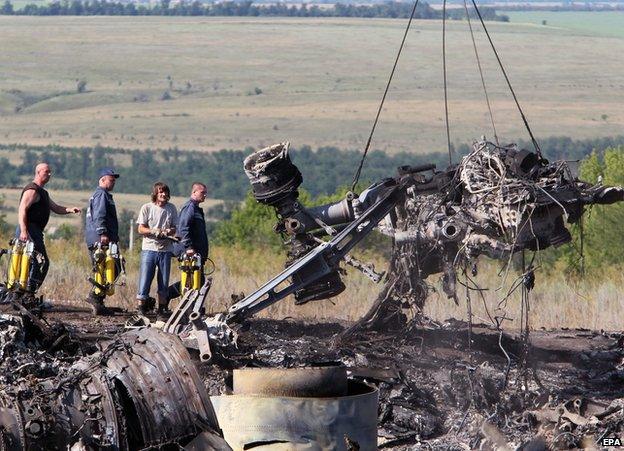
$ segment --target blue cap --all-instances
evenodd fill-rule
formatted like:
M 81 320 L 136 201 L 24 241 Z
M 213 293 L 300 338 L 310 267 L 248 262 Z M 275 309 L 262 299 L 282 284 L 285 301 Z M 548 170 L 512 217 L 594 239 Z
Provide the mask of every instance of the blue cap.
M 119 178 L 120 175 L 111 168 L 104 168 L 100 170 L 99 174 L 99 178 L 106 176 L 112 176 L 116 178 Z

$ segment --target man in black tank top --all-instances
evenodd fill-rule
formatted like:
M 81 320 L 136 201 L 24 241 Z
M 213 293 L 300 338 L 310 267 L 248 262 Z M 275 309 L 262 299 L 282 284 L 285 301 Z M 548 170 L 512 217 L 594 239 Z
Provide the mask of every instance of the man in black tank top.
M 50 179 L 51 171 L 48 163 L 41 163 L 36 166 L 34 180 L 23 188 L 18 213 L 18 224 L 15 237 L 24 242 L 31 240 L 34 244 L 34 250 L 41 254 L 42 260 L 41 264 L 34 264 L 30 280 L 29 291 L 34 292 L 39 288 L 46 276 L 49 266 L 49 262 L 45 246 L 43 232 L 48 222 L 51 211 L 61 215 L 73 213 L 80 213 L 80 208 L 60 206 L 51 199 L 47 191 L 43 188 Z

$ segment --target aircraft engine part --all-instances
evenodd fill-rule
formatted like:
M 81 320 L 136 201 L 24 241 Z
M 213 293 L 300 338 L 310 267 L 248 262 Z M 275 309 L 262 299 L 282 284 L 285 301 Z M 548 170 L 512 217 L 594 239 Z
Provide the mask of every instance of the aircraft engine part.
M 290 236 L 290 247 L 288 265 L 317 246 L 318 242 L 309 233 L 322 228 L 330 235 L 333 231 L 330 226 L 353 221 L 352 195 L 341 201 L 308 209 L 304 208 L 298 201 L 299 194 L 297 190 L 302 181 L 301 173 L 291 161 L 288 154 L 289 142 L 274 145 L 260 150 L 248 156 L 244 161 L 244 170 L 251 184 L 254 196 L 258 202 L 275 207 L 279 220 L 274 230 Z M 313 283 L 295 292 L 296 303 L 301 304 L 315 300 L 330 298 L 344 291 L 345 287 L 337 268 Z M 305 280 L 309 278 L 309 274 L 299 274 L 295 277 Z
M 152 328 L 148 328 L 126 333 L 105 344 L 102 350 L 79 360 L 72 365 L 62 368 L 56 376 L 44 379 L 23 378 L 14 384 L 0 387 L 0 450 L 30 450 L 66 449 L 77 444 L 92 449 L 131 450 L 162 446 L 168 444 L 183 444 L 204 431 L 222 445 L 216 449 L 229 449 L 220 435 L 217 419 L 206 391 L 186 349 L 177 337 Z
M 257 201 L 269 205 L 275 205 L 287 198 L 297 199 L 298 195 L 297 189 L 302 182 L 302 176 L 297 167 L 292 163 L 288 154 L 289 143 L 285 142 L 262 149 L 248 156 L 244 161 L 244 170 L 251 183 L 254 196 Z
M 541 162 L 537 154 L 524 149 L 502 149 L 501 157 L 504 158 L 505 166 L 515 175 L 519 177 L 532 177 L 541 166 Z
M 226 440 L 234 450 L 252 449 L 265 450 L 347 450 L 347 441 L 357 443 L 360 450 L 377 450 L 377 427 L 378 393 L 377 389 L 358 382 L 348 381 L 345 396 L 310 396 L 304 397 L 262 394 L 262 390 L 275 391 L 282 391 L 274 377 L 274 369 L 264 369 L 256 368 L 234 373 L 234 387 L 241 384 L 236 381 L 241 376 L 245 379 L 253 379 L 259 383 L 264 378 L 273 380 L 261 384 L 261 389 L 254 393 L 236 394 L 211 397 Z M 279 369 L 281 376 L 293 371 L 296 375 L 286 377 L 285 392 L 296 392 L 302 389 L 307 395 L 312 395 L 309 389 L 314 385 L 309 383 L 298 386 L 305 378 L 305 369 Z M 316 374 L 318 383 L 325 377 L 340 379 L 340 373 L 331 373 L 335 370 L 321 370 Z M 258 372 L 258 375 L 250 376 L 252 371 Z
M 196 435 L 208 424 L 214 432 L 218 430 L 218 424 L 210 400 L 187 350 L 178 338 L 153 328 L 147 328 L 125 333 L 121 336 L 124 344 L 130 348 L 132 352 L 115 352 L 107 361 L 108 375 L 118 393 L 124 413 L 124 417 L 133 434 L 127 438 L 131 448 L 151 446 L 156 446 L 164 442 Z
M 233 395 L 254 395 L 304 397 L 330 397 L 345 396 L 348 392 L 346 369 L 343 365 L 324 366 L 295 368 L 263 368 L 261 372 L 256 368 L 242 368 L 233 370 Z

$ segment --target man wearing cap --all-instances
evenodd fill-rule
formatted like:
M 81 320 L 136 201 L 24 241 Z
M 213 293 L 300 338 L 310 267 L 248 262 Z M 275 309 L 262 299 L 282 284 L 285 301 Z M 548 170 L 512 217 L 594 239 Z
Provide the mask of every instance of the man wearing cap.
M 98 186 L 90 199 L 86 215 L 85 234 L 86 243 L 88 247 L 93 264 L 93 252 L 98 245 L 103 246 L 108 246 L 112 243 L 118 243 L 119 239 L 118 232 L 118 223 L 116 207 L 111 193 L 119 176 L 112 168 L 103 168 L 99 173 L 99 179 Z M 93 314 L 98 315 L 110 314 L 110 310 L 104 306 L 104 295 L 100 289 L 97 295 L 93 288 L 86 301 L 91 305 Z
M 39 263 L 33 266 L 27 289 L 33 293 L 41 286 L 47 274 L 49 267 L 49 262 L 44 241 L 44 230 L 48 222 L 51 212 L 61 215 L 81 212 L 80 208 L 74 207 L 67 207 L 56 204 L 50 197 L 48 191 L 43 188 L 50 180 L 52 173 L 50 167 L 47 163 L 39 163 L 36 167 L 33 181 L 24 187 L 21 195 L 18 213 L 18 225 L 16 229 L 16 238 L 22 242 L 33 241 L 34 249 L 38 254 Z

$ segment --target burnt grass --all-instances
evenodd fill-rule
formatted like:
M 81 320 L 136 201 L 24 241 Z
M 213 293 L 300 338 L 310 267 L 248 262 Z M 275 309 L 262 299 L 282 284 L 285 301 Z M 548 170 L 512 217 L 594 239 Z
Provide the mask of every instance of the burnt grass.
M 243 367 L 291 367 L 340 363 L 347 367 L 349 376 L 377 387 L 379 391 L 378 434 L 381 449 L 518 449 L 531 450 L 548 449 L 599 448 L 604 437 L 624 437 L 624 334 L 582 330 L 532 331 L 529 345 L 513 333 L 502 334 L 483 325 L 474 325 L 470 332 L 467 323 L 450 320 L 444 323 L 413 322 L 396 331 L 361 333 L 344 340 L 341 334 L 348 325 L 336 323 L 315 323 L 287 320 L 252 319 L 239 328 L 238 348 L 216 356 L 211 364 L 197 364 L 209 393 L 215 395 L 227 392 L 231 379 L 231 369 Z M 89 342 L 122 330 L 126 314 L 93 321 L 85 312 L 67 312 L 46 313 L 48 323 L 64 323 L 77 336 Z

